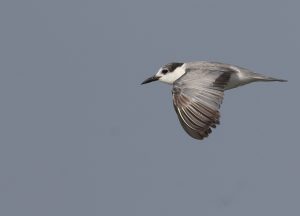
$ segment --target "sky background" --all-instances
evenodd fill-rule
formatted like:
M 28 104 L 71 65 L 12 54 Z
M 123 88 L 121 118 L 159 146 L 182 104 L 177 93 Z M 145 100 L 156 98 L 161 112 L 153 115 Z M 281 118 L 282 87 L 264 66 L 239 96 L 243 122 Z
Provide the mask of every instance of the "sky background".
M 211 0 L 199 1 L 151 1 L 39 0 L 15 1 L 1 0 L 0 7 L 0 215 L 46 216 L 89 215 L 114 216 L 118 215 L 139 216 L 226 215 L 230 216 L 277 215 L 300 215 L 300 189 L 299 94 L 300 26 L 299 1 L 240 1 L 236 0 L 220 1 Z M 211 60 L 235 64 L 268 75 L 289 80 L 289 83 L 256 83 L 226 92 L 221 111 L 221 123 L 206 140 L 200 141 L 190 138 L 181 127 L 173 109 L 170 86 L 158 82 L 143 86 L 139 85 L 143 80 L 156 73 L 160 66 L 173 61 L 191 61 L 195 60 Z

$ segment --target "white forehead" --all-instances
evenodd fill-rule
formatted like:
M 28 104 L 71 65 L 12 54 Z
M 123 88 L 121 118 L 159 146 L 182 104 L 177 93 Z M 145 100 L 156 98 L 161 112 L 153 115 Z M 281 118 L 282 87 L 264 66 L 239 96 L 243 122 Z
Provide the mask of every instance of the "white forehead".
M 160 81 L 166 83 L 171 84 L 183 75 L 185 74 L 185 64 L 184 64 L 181 66 L 176 68 L 173 72 L 169 72 L 165 74 L 162 74 L 161 71 L 165 68 L 160 68 L 156 75 L 160 77 L 159 80 Z

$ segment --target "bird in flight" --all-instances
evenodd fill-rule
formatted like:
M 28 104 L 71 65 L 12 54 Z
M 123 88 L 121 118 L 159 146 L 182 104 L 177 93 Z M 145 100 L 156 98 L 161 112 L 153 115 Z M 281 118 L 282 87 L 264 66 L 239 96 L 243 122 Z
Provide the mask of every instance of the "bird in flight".
M 173 85 L 172 91 L 173 105 L 182 126 L 187 133 L 193 138 L 201 140 L 207 137 L 220 121 L 220 115 L 219 111 L 224 95 L 224 91 L 250 83 L 260 81 L 266 82 L 273 81 L 286 82 L 286 80 L 270 77 L 253 72 L 245 68 L 233 65 L 216 62 L 199 61 L 195 62 L 182 63 L 176 62 L 167 64 L 160 68 L 158 72 L 153 76 L 141 83 L 144 84 L 159 80 L 159 81 Z

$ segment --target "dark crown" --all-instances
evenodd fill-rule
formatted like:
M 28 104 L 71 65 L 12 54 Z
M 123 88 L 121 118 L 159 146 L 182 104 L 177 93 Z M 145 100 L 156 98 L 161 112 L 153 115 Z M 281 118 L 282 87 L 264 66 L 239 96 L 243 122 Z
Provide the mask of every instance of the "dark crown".
M 163 68 L 169 69 L 168 70 L 169 72 L 173 72 L 176 68 L 181 66 L 185 63 L 173 62 L 172 63 L 166 64 Z

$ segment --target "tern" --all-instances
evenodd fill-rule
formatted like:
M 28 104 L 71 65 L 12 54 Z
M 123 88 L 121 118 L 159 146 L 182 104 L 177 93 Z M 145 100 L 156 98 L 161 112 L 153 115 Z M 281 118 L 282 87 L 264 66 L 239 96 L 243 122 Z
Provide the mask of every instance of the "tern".
M 233 65 L 216 62 L 198 61 L 184 63 L 174 62 L 162 66 L 156 74 L 142 82 L 143 85 L 157 80 L 169 84 L 173 86 L 172 91 L 173 105 L 182 126 L 187 133 L 192 137 L 199 140 L 208 137 L 214 127 L 220 123 L 220 115 L 219 111 L 224 95 L 224 91 L 238 87 L 247 84 L 260 81 L 265 82 L 275 81 L 284 82 L 288 80 L 279 79 L 259 74 L 245 68 Z

